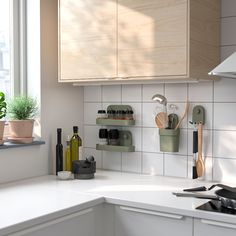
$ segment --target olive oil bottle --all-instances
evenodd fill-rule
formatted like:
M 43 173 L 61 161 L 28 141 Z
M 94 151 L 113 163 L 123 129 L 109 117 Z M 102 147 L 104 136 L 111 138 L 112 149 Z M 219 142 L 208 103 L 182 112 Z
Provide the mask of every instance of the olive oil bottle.
M 70 140 L 70 146 L 71 162 L 73 162 L 74 160 L 78 160 L 79 158 L 79 145 L 78 126 L 73 126 L 73 135 L 71 139 Z
M 66 171 L 71 171 L 72 169 L 72 162 L 71 157 L 70 142 L 70 137 L 68 134 L 66 142 L 67 146 L 65 152 L 65 163 L 64 167 Z

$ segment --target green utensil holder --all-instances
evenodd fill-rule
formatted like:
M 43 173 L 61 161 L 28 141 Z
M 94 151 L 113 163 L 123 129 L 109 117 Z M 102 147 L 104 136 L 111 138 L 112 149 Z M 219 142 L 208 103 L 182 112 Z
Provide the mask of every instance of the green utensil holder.
M 160 139 L 160 151 L 165 152 L 178 152 L 179 150 L 179 143 L 180 129 L 175 129 L 177 130 L 171 129 L 159 129 Z

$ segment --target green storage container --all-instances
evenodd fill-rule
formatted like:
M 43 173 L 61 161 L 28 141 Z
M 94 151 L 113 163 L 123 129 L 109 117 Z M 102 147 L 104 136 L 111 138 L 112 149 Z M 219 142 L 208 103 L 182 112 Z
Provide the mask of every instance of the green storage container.
M 160 151 L 165 152 L 178 152 L 179 150 L 179 143 L 180 129 L 175 130 L 173 129 L 159 129 L 160 139 Z

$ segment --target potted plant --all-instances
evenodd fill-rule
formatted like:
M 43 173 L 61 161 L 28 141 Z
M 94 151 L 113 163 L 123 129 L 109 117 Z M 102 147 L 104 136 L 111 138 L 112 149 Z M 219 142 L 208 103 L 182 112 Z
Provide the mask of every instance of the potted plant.
M 1 119 L 5 117 L 6 115 L 7 108 L 6 110 L 7 105 L 5 101 L 5 94 L 2 92 L 0 92 L 0 146 L 1 145 L 3 144 L 3 137 L 4 131 L 5 121 L 2 121 Z
M 33 138 L 32 135 L 33 133 L 34 119 L 33 119 L 36 115 L 38 111 L 38 107 L 36 99 L 33 98 L 28 96 L 17 96 L 10 100 L 8 104 L 8 111 L 10 118 L 9 125 L 10 137 L 8 138 L 10 141 L 22 143 L 29 143 L 33 142 Z

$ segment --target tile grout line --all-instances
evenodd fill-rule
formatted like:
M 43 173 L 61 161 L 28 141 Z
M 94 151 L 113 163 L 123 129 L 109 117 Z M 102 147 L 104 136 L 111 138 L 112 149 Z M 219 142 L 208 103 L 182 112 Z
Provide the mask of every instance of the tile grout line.
M 213 166 L 214 160 L 213 162 L 214 158 L 213 154 L 214 146 L 214 136 L 215 130 L 214 132 L 215 124 L 214 126 L 215 119 L 214 119 L 215 103 L 214 105 L 215 97 L 215 83 L 213 80 L 212 91 L 212 102 L 213 100 L 212 109 L 212 135 L 211 133 L 212 138 L 211 153 L 212 151 L 211 155 L 212 153 L 212 158 L 211 162 L 212 166 L 211 165 L 212 171 L 211 176 L 213 182 L 214 176 L 214 170 Z

